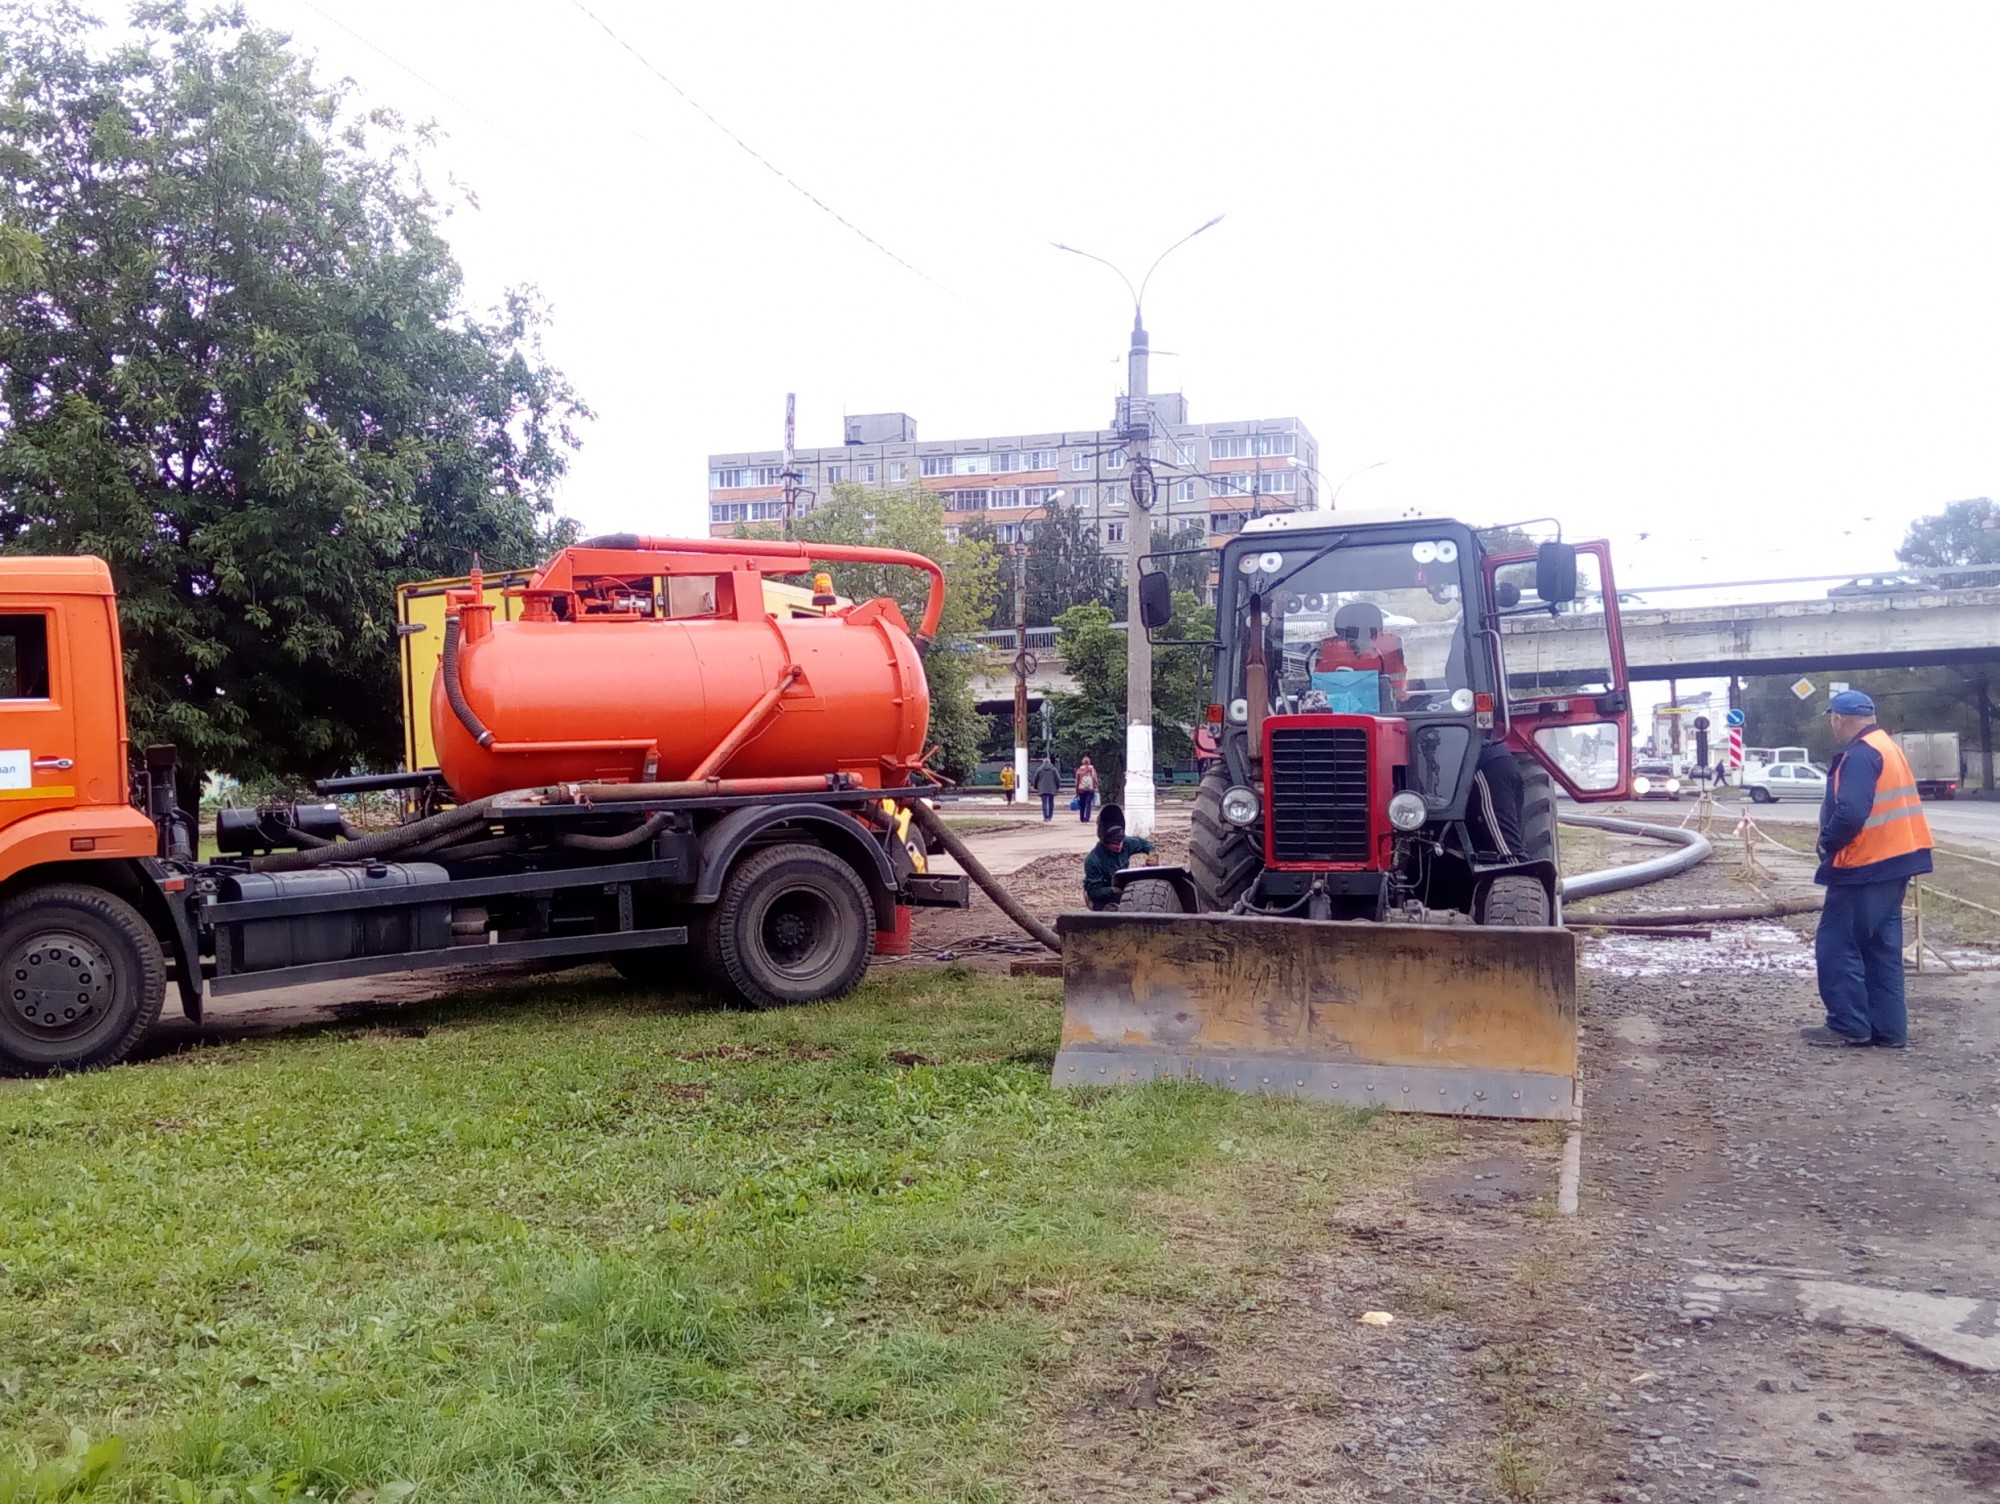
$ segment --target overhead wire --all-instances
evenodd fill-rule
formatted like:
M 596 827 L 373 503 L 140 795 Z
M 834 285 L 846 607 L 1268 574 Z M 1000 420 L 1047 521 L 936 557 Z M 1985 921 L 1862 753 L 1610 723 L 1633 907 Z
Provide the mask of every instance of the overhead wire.
M 948 285 L 937 280 L 866 232 L 748 143 L 677 83 L 581 0 L 570 0 L 571 5 L 604 32 L 606 36 L 739 148 L 801 196 L 881 254 L 940 291 L 968 306 L 977 306 Z

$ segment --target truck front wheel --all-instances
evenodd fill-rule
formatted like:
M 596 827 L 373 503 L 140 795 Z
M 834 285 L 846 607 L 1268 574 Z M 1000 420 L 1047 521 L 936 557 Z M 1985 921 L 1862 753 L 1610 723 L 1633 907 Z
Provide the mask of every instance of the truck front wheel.
M 820 847 L 792 843 L 751 853 L 732 872 L 708 925 L 706 940 L 732 990 L 749 1006 L 762 1009 L 829 1000 L 850 992 L 866 971 L 874 944 L 875 918 L 872 901 L 858 874 L 842 858 Z
M 63 885 L 23 893 L 0 908 L 0 1066 L 16 1074 L 38 1074 L 111 1065 L 126 1057 L 158 1020 L 165 994 L 165 967 L 159 942 L 143 918 L 124 900 L 94 887 Z

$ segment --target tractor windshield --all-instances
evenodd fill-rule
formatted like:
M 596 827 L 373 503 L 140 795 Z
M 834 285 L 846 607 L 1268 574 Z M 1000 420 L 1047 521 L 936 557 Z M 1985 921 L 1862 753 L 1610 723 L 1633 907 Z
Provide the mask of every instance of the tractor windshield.
M 1231 637 L 1231 678 L 1243 696 L 1254 609 L 1261 613 L 1271 711 L 1411 715 L 1468 713 L 1473 709 L 1459 544 L 1450 539 L 1375 544 L 1317 541 L 1305 543 L 1273 536 L 1271 549 L 1232 555 L 1235 629 Z

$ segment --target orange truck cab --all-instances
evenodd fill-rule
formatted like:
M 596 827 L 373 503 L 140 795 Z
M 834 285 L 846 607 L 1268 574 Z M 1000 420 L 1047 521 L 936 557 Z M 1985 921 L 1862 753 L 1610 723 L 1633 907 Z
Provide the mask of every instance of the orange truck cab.
M 772 605 L 765 583 L 809 573 L 813 558 L 802 544 L 613 536 L 562 549 L 523 584 L 523 619 L 500 624 L 476 577 L 449 601 L 430 729 L 446 765 L 324 781 L 320 801 L 220 811 L 213 860 L 199 862 L 193 817 L 176 806 L 174 749 L 129 747 L 116 594 L 108 565 L 86 557 L 0 557 L 0 1071 L 31 1074 L 121 1061 L 157 1022 L 169 984 L 198 1023 L 205 997 L 401 971 L 559 959 L 608 960 L 630 979 L 655 986 L 707 985 L 758 1008 L 817 1001 L 849 991 L 875 954 L 907 950 L 912 906 L 964 907 L 965 878 L 928 872 L 901 808 L 936 786 L 922 768 L 929 696 L 921 660 L 943 608 L 944 573 L 933 560 L 868 546 L 819 545 L 821 557 L 918 569 L 930 579 L 922 622 L 910 630 L 892 600 L 845 602 L 815 586 L 813 616 Z M 421 795 L 419 818 L 364 833 L 341 816 L 337 796 L 393 787 Z M 708 580 L 716 601 L 684 616 L 669 609 L 686 581 Z M 545 672 L 530 685 L 510 665 L 534 655 Z

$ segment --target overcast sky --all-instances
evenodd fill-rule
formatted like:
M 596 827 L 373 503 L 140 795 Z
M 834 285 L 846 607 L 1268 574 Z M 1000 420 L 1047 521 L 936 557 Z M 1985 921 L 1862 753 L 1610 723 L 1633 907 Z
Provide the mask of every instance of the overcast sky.
M 429 171 L 477 192 L 448 226 L 476 300 L 531 282 L 554 304 L 550 352 L 596 410 L 562 500 L 589 528 L 703 529 L 707 453 L 779 444 L 785 392 L 797 391 L 801 445 L 838 443 L 842 411 L 908 410 L 926 439 L 1102 426 L 1120 388 L 1131 301 L 1110 271 L 1049 248 L 1062 239 L 1141 272 L 1158 251 L 1214 213 L 1228 217 L 1162 266 L 1147 297 L 1156 390 L 1185 389 L 1197 420 L 1297 414 L 1317 435 L 1328 489 L 1356 470 L 1342 508 L 1422 503 L 1484 522 L 1555 514 L 1574 536 L 1612 536 L 1624 586 L 1888 567 L 1907 519 L 1961 497 L 1997 493 L 1996 116 L 1996 7 L 1803 5 L 660 5 L 589 0 L 597 16 L 785 174 L 916 269 L 869 245 L 722 134 L 569 0 L 249 0 L 255 19 L 288 32 L 363 95 L 443 128 Z

